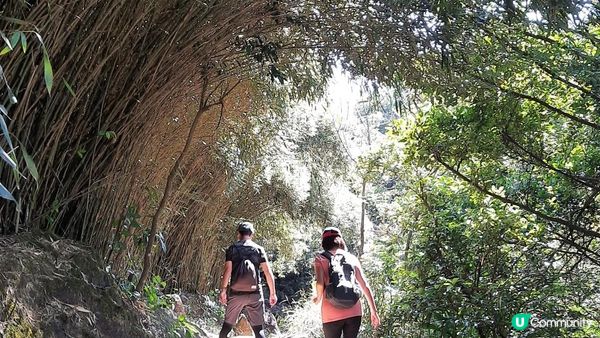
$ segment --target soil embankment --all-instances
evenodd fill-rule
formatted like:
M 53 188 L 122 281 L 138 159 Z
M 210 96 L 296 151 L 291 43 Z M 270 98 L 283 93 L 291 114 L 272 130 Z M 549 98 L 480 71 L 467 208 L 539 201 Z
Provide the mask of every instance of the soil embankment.
M 0 237 L 0 337 L 149 337 L 154 335 L 148 330 L 144 329 L 146 317 L 128 301 L 123 299 L 112 277 L 103 270 L 100 260 L 90 250 L 79 244 L 66 240 L 53 240 L 25 234 L 16 236 Z

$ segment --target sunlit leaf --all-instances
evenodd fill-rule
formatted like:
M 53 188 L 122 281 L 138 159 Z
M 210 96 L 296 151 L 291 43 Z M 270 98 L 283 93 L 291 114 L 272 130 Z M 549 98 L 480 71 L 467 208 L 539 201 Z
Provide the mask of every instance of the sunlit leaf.
M 6 123 L 4 117 L 1 113 L 0 116 L 0 130 L 1 130 L 6 141 L 9 146 L 10 150 L 12 150 L 14 149 Z M 0 105 L 0 110 L 4 109 L 4 107 Z
M 3 198 L 8 200 L 15 201 L 15 200 L 12 194 L 0 183 L 0 198 Z
M 8 93 L 9 99 L 12 104 L 14 104 L 18 103 L 18 101 L 12 90 L 10 86 L 7 85 L 6 88 Z
M 44 42 L 40 34 L 36 32 L 33 32 L 36 37 L 42 45 L 45 51 L 45 47 Z
M 1 158 L 14 169 L 16 168 L 16 164 L 13 159 L 9 156 L 10 155 L 3 150 L 5 149 L 0 148 L 0 158 Z
M 4 41 L 7 46 L 6 48 L 10 49 L 9 50 L 9 51 L 13 49 L 13 47 L 10 41 L 2 31 L 0 31 L 0 36 Z
M 162 233 L 159 233 L 155 235 L 159 241 L 160 246 L 161 250 L 165 253 L 167 252 L 167 246 L 166 241 Z
M 5 82 L 5 86 L 7 90 L 9 99 L 12 104 L 16 104 L 17 102 L 16 96 L 14 94 L 7 81 L 5 75 L 4 77 L 4 72 L 2 66 L 0 66 L 0 79 L 4 81 Z

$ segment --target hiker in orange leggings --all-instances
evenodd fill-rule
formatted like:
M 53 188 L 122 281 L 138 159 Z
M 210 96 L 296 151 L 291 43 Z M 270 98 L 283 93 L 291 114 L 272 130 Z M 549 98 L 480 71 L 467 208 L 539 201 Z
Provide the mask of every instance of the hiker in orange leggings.
M 334 227 L 328 227 L 323 230 L 322 237 L 322 246 L 324 250 L 315 259 L 314 265 L 316 280 L 316 296 L 312 299 L 315 304 L 322 302 L 321 313 L 325 338 L 341 338 L 343 333 L 343 338 L 357 338 L 361 323 L 362 315 L 362 309 L 360 299 L 362 292 L 366 296 L 370 310 L 372 327 L 376 330 L 380 323 L 372 292 L 365 278 L 358 259 L 353 255 L 346 251 L 346 247 L 339 229 Z

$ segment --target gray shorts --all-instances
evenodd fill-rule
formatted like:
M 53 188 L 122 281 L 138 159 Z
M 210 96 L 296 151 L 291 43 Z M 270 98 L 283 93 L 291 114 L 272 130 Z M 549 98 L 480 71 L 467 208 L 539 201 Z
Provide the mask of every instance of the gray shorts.
M 229 294 L 228 299 L 224 322 L 233 326 L 235 326 L 242 311 L 244 311 L 251 326 L 258 326 L 264 324 L 264 301 L 261 293 L 253 293 L 251 294 Z

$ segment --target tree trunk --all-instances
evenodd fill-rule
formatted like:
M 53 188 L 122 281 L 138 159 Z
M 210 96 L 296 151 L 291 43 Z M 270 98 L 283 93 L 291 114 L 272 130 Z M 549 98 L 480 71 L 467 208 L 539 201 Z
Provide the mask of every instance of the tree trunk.
M 358 253 L 360 258 L 362 256 L 364 252 L 365 238 L 365 224 L 366 202 L 366 180 L 364 177 L 362 181 L 361 206 L 361 212 L 360 235 L 360 243 Z
M 136 291 L 141 292 L 150 272 L 150 268 L 152 255 L 152 249 L 158 229 L 159 220 L 165 208 L 172 191 L 177 172 L 183 159 L 187 153 L 193 140 L 193 137 L 199 123 L 201 117 L 210 107 L 204 97 L 206 92 L 208 83 L 206 81 L 203 85 L 200 105 L 189 130 L 185 144 L 181 152 L 172 167 L 168 176 L 164 192 L 156 211 L 152 219 L 150 232 L 145 250 L 142 272 L 140 278 L 136 287 Z

